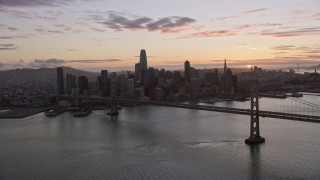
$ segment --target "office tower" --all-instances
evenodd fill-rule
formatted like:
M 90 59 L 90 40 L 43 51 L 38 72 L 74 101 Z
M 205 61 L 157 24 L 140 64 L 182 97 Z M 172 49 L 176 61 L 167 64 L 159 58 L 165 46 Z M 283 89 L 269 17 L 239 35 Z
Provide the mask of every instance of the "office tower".
M 102 88 L 101 83 L 102 85 L 101 76 L 97 76 L 96 82 L 97 84 L 98 89 L 101 91 Z
M 205 72 L 205 82 L 210 84 L 214 84 L 214 72 Z
M 66 87 L 67 85 L 66 89 L 68 94 L 72 94 L 72 89 L 75 88 L 76 88 L 76 80 L 74 75 L 67 73 L 66 78 Z
M 127 79 L 124 74 L 119 74 L 121 75 L 117 76 L 118 87 L 116 88 L 118 88 L 117 91 L 117 95 L 121 97 L 124 97 L 125 96 L 127 92 L 126 93 L 127 89 L 126 91 L 127 87 Z
M 173 79 L 175 84 L 180 84 L 181 80 L 181 78 L 180 71 L 174 71 L 173 74 Z
M 63 71 L 62 67 L 57 67 L 57 94 L 59 95 L 63 95 L 64 93 L 64 80 Z
M 233 87 L 233 79 L 232 72 L 229 68 L 226 70 L 225 77 L 225 85 L 224 83 L 225 87 L 225 93 L 227 94 L 231 94 L 231 90 Z
M 145 76 L 144 85 L 147 85 L 149 87 L 154 87 L 156 84 L 156 80 L 155 69 L 151 67 L 146 71 L 144 78 Z
M 147 57 L 145 49 L 142 49 L 140 52 L 140 70 L 142 71 L 146 71 L 148 69 L 147 62 Z
M 190 80 L 193 78 L 199 78 L 200 80 L 200 70 L 194 68 L 190 68 Z
M 136 82 L 141 81 L 141 72 L 140 63 L 136 63 L 135 66 L 135 80 Z
M 199 95 L 200 91 L 200 87 L 201 83 L 199 78 L 192 78 L 190 79 L 191 89 L 191 93 L 194 97 L 195 96 Z
M 100 89 L 102 92 L 102 96 L 105 97 L 109 96 L 110 94 L 110 88 L 108 88 L 109 86 L 108 81 L 109 83 L 108 76 L 108 71 L 106 70 L 101 70 L 101 86 L 100 84 L 101 89 Z
M 116 72 L 112 72 L 110 75 L 110 79 L 113 80 L 117 80 L 117 76 Z
M 227 67 L 226 60 L 225 58 L 224 67 L 223 80 L 223 89 L 225 93 L 226 91 L 226 75 Z
M 186 60 L 184 64 L 185 66 L 185 80 L 186 82 L 190 82 L 190 63 L 187 59 L 187 62 Z
M 81 95 L 87 94 L 86 91 L 88 91 L 88 80 L 86 76 L 81 76 L 78 78 L 78 82 L 79 92 Z
M 213 77 L 213 84 L 217 85 L 221 84 L 219 82 L 219 76 L 218 71 L 215 67 L 213 74 L 214 74 Z
M 232 85 L 235 91 L 236 90 L 238 89 L 238 76 L 236 75 L 232 75 Z
M 129 98 L 133 98 L 134 96 L 134 90 L 135 92 L 134 84 L 134 80 L 132 79 L 127 79 L 127 94 Z

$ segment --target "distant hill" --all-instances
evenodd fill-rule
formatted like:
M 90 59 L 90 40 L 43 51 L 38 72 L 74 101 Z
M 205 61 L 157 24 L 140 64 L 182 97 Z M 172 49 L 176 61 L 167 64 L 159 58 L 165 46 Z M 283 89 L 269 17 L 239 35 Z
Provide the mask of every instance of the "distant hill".
M 320 64 L 318 65 L 307 67 L 304 68 L 306 69 L 320 69 Z
M 13 83 L 18 82 L 22 83 L 27 82 L 51 83 L 56 83 L 56 76 L 57 78 L 56 72 L 56 68 L 42 68 L 38 69 L 17 69 L 2 71 L 0 71 L 0 82 L 3 83 Z M 69 67 L 63 67 L 64 73 L 64 77 L 65 77 L 67 73 L 74 74 L 72 75 L 79 76 L 86 76 L 89 80 L 90 81 L 95 81 L 97 76 L 100 74 L 98 73 L 90 72 L 71 68 Z

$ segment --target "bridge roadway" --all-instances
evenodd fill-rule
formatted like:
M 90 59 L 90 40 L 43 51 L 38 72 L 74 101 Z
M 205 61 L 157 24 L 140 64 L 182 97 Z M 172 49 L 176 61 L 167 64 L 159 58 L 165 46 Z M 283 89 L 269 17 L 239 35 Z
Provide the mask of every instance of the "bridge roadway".
M 122 103 L 130 103 L 140 105 L 150 105 L 181 108 L 191 109 L 220 112 L 227 113 L 247 115 L 251 115 L 251 110 L 249 109 L 245 109 L 225 107 L 221 107 L 210 105 L 187 104 L 180 103 L 176 102 L 156 101 L 137 100 L 127 99 L 115 99 L 117 102 Z M 280 112 L 264 111 L 259 110 L 259 113 L 261 117 L 275 118 L 282 119 L 301 121 L 308 122 L 320 123 L 320 116 L 304 115 L 300 114 L 284 113 Z M 77 98 L 81 100 L 88 100 L 94 102 L 108 102 L 112 101 L 112 98 L 108 98 L 97 96 L 74 96 L 60 95 L 56 95 L 53 97 L 60 99 L 75 99 Z

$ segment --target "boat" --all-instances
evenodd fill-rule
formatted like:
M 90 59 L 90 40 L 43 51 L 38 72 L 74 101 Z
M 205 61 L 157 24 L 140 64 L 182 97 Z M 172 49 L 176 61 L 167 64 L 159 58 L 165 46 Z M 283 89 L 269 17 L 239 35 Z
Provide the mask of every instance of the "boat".
M 61 107 L 59 108 L 51 109 L 45 112 L 46 114 L 46 116 L 51 117 L 59 115 L 66 111 L 66 109 Z
M 296 92 L 290 94 L 292 95 L 290 96 L 295 97 L 303 97 L 303 94 Z
M 81 107 L 79 111 L 76 112 L 72 115 L 75 117 L 81 117 L 88 116 L 92 111 L 92 107 L 91 105 L 87 105 L 82 107 Z

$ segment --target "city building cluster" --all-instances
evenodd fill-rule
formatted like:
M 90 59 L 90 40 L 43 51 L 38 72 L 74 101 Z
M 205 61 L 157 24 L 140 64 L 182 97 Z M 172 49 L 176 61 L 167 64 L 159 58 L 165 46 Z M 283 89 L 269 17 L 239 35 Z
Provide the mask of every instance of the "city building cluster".
M 125 98 L 147 100 L 147 99 L 156 100 L 167 100 L 171 101 L 184 100 L 191 100 L 199 98 L 218 95 L 225 99 L 239 99 L 239 93 L 243 98 L 243 94 L 250 92 L 250 83 L 253 78 L 259 78 L 261 91 L 269 92 L 267 91 L 276 92 L 280 91 L 279 87 L 290 87 L 283 85 L 297 81 L 303 82 L 310 78 L 306 75 L 303 75 L 292 72 L 274 71 L 266 71 L 256 66 L 244 72 L 239 73 L 235 75 L 230 68 L 227 67 L 227 60 L 225 59 L 223 68 L 220 73 L 217 68 L 213 69 L 197 69 L 192 67 L 190 62 L 187 59 L 184 64 L 184 70 L 177 70 L 171 71 L 164 69 L 158 69 L 148 66 L 147 54 L 145 49 L 140 50 L 140 58 L 139 62 L 135 64 L 134 72 L 129 71 L 125 74 L 118 74 L 114 72 L 109 73 L 108 70 L 101 70 L 101 74 L 97 77 L 96 82 L 88 86 L 88 79 L 84 76 L 78 77 L 77 84 L 75 75 L 67 74 L 64 81 L 63 70 L 61 67 L 57 68 L 58 95 L 68 94 L 73 95 L 96 95 L 106 97 L 110 97 L 112 92 L 112 84 L 115 82 L 116 96 L 120 98 Z M 66 83 L 66 88 L 63 87 Z
M 180 71 L 180 70 L 171 71 L 163 69 L 157 69 L 152 67 L 148 67 L 147 55 L 145 50 L 143 48 L 140 53 L 140 61 L 136 63 L 134 72 L 127 71 L 127 74 L 118 74 L 114 72 L 110 73 L 106 70 L 101 70 L 100 76 L 98 76 L 94 86 L 88 87 L 88 80 L 84 75 L 77 78 L 77 84 L 75 75 L 67 74 L 64 80 L 63 68 L 59 67 L 57 69 L 57 94 L 61 95 L 65 94 L 76 95 L 100 95 L 104 97 L 110 97 L 111 94 L 112 82 L 116 83 L 116 96 L 124 98 L 146 99 L 159 100 L 183 100 L 191 98 L 195 98 L 201 96 L 216 95 L 221 93 L 225 95 L 229 95 L 233 94 L 237 91 L 238 83 L 237 75 L 233 75 L 231 69 L 227 67 L 227 61 L 225 60 L 223 72 L 219 74 L 218 69 L 208 70 L 200 70 L 192 67 L 188 59 L 184 64 L 184 70 Z
M 110 72 L 106 69 L 97 74 L 90 74 L 90 78 L 83 74 L 64 73 L 65 68 L 59 67 L 53 73 L 57 76 L 52 78 L 53 74 L 46 74 L 49 76 L 41 78 L 46 81 L 41 82 L 37 82 L 30 76 L 28 81 L 20 82 L 20 79 L 13 81 L 7 80 L 0 83 L 0 106 L 19 106 L 32 107 L 45 106 L 50 104 L 50 95 L 56 94 L 61 95 L 79 95 L 111 97 L 113 91 L 118 98 L 166 101 L 176 101 L 197 100 L 201 98 L 215 96 L 223 100 L 231 100 L 246 99 L 250 92 L 250 83 L 253 78 L 259 78 L 259 92 L 297 92 L 301 91 L 310 92 L 320 92 L 320 77 L 318 72 L 301 74 L 296 72 L 292 69 L 288 72 L 280 70 L 265 70 L 256 66 L 234 73 L 227 65 L 227 60 L 225 59 L 223 67 L 212 69 L 197 69 L 192 66 L 190 61 L 186 60 L 184 63 L 184 69 L 178 70 L 173 70 L 159 69 L 148 66 L 148 62 L 146 50 L 142 49 L 140 53 L 140 58 L 139 62 L 135 64 L 134 71 L 118 72 Z

